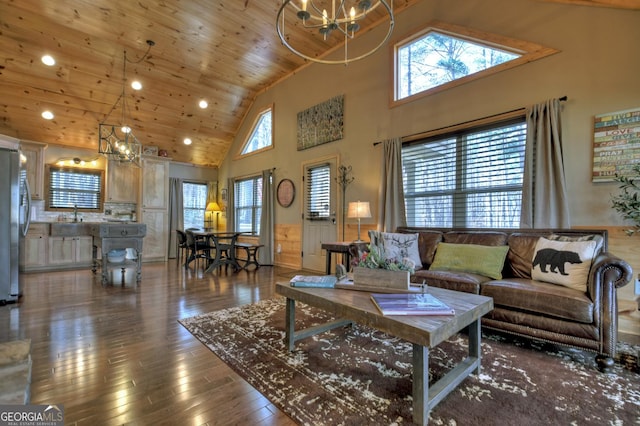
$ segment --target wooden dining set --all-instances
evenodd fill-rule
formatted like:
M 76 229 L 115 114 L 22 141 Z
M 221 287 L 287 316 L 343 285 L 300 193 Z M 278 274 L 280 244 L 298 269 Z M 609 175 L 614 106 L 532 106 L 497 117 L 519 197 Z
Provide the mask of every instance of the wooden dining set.
M 183 231 L 177 229 L 178 262 L 184 259 L 184 265 L 187 269 L 192 262 L 196 261 L 196 269 L 202 260 L 204 262 L 205 272 L 221 271 L 224 266 L 226 271 L 230 265 L 235 272 L 248 269 L 252 265 L 259 269 L 260 265 L 257 259 L 257 253 L 262 244 L 256 244 L 245 242 L 239 242 L 238 238 L 245 233 L 240 232 L 218 231 L 210 231 L 198 229 L 188 229 Z M 237 257 L 237 250 L 243 250 L 246 257 Z

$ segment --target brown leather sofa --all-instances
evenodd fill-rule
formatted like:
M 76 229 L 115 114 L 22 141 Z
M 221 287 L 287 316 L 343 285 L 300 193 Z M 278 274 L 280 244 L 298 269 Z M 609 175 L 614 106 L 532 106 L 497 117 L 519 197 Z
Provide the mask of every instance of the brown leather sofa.
M 398 233 L 417 233 L 420 257 L 423 267 L 412 274 L 411 281 L 417 283 L 426 281 L 427 285 L 490 296 L 494 301 L 494 310 L 482 318 L 482 327 L 595 352 L 599 368 L 605 370 L 612 365 L 616 353 L 617 331 L 617 306 L 616 289 L 627 284 L 632 279 L 632 270 L 629 264 L 608 252 L 607 230 L 580 230 L 534 229 L 514 230 L 409 228 L 398 228 Z M 592 263 L 589 273 L 586 293 L 562 286 L 531 279 L 531 271 L 536 245 L 540 237 L 548 237 L 553 234 L 573 239 L 591 235 L 602 236 L 602 246 Z M 439 242 L 459 244 L 478 244 L 488 246 L 509 245 L 502 273 L 502 279 L 494 279 L 473 273 L 429 270 Z

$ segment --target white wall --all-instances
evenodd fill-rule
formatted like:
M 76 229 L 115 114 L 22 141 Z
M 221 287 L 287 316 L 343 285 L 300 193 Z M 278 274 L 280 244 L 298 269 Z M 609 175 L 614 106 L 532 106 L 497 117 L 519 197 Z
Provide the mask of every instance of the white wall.
M 246 175 L 276 166 L 276 182 L 285 177 L 292 179 L 299 190 L 301 186 L 301 162 L 338 153 L 343 164 L 352 166 L 356 181 L 347 189 L 347 201 L 370 200 L 376 217 L 381 156 L 380 147 L 372 147 L 373 141 L 417 133 L 520 108 L 549 99 L 566 95 L 569 99 L 563 106 L 563 133 L 572 226 L 610 226 L 624 223 L 610 207 L 609 196 L 618 189 L 615 183 L 591 183 L 592 137 L 593 115 L 640 107 L 640 57 L 637 46 L 640 36 L 640 12 L 605 8 L 554 4 L 525 0 L 430 0 L 421 2 L 396 16 L 396 28 L 389 45 L 367 59 L 345 66 L 313 64 L 258 96 L 219 172 L 220 188 L 226 188 L 226 177 Z M 414 30 L 424 27 L 433 19 L 537 43 L 560 50 L 558 54 L 394 108 L 389 107 L 391 46 Z M 302 151 L 296 151 L 296 113 L 340 94 L 345 94 L 344 139 Z M 275 149 L 239 160 L 233 160 L 245 138 L 256 113 L 272 102 L 275 106 Z M 276 205 L 276 223 L 300 223 L 301 199 L 300 195 L 288 210 Z

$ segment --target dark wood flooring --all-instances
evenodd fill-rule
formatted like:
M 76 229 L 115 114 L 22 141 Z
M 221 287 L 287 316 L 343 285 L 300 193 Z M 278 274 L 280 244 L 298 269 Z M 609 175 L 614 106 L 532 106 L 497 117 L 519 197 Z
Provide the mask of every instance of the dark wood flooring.
M 275 267 L 262 267 L 255 271 L 224 272 L 209 274 L 177 266 L 175 261 L 143 265 L 143 279 L 139 286 L 132 285 L 103 287 L 89 270 L 25 274 L 21 303 L 0 307 L 0 341 L 30 338 L 32 342 L 33 373 L 31 403 L 36 404 L 63 404 L 66 425 L 235 425 L 291 425 L 295 423 L 231 370 L 178 323 L 179 319 L 225 308 L 251 303 L 274 296 L 274 281 L 291 277 L 294 271 Z
M 203 273 L 202 270 L 185 269 L 171 261 L 167 263 L 144 264 L 142 284 L 103 287 L 89 270 L 28 274 L 24 275 L 23 297 L 18 304 L 0 307 L 0 342 L 28 338 L 32 340 L 33 377 L 31 402 L 35 404 L 64 404 L 65 425 L 290 425 L 294 423 L 222 362 L 178 323 L 179 319 L 217 310 L 251 303 L 274 296 L 274 282 L 292 277 L 296 271 L 275 267 L 263 267 L 253 271 Z

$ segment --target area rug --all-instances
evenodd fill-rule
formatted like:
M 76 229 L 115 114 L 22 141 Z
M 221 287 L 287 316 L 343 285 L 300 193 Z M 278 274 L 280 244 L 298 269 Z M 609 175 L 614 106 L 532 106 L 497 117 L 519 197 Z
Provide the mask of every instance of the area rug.
M 241 376 L 300 425 L 396 425 L 412 423 L 411 344 L 367 327 L 356 325 L 337 329 L 297 342 L 294 352 L 287 352 L 284 343 L 285 306 L 283 298 L 274 298 L 250 305 L 213 312 L 182 320 L 181 324 Z M 593 354 L 496 334 L 483 334 L 482 351 L 482 373 L 468 378 L 431 411 L 429 425 L 640 425 L 640 375 L 637 359 L 639 346 L 625 345 L 623 356 L 609 375 L 596 370 Z M 460 334 L 430 350 L 429 381 L 437 380 L 467 354 L 467 337 Z M 296 309 L 296 329 L 324 322 L 332 318 L 319 310 L 297 302 Z

